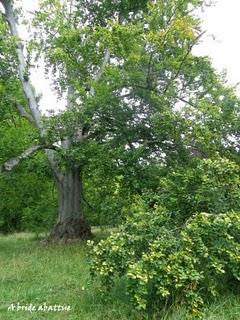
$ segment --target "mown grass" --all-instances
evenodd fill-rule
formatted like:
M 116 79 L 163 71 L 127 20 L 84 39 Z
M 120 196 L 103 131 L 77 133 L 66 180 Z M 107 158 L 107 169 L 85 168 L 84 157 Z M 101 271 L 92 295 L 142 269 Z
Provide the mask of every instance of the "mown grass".
M 37 241 L 33 241 L 33 235 L 27 234 L 16 234 L 18 235 L 0 236 L 0 320 L 27 320 L 31 319 L 38 320 L 44 319 L 69 320 L 123 320 L 127 319 L 132 320 L 148 319 L 144 315 L 134 310 L 125 292 L 124 283 L 119 281 L 111 292 L 105 293 L 98 282 L 92 281 L 89 275 L 89 262 L 87 256 L 87 248 L 85 243 L 79 243 L 63 245 L 55 245 L 43 246 Z M 207 320 L 240 320 L 240 298 L 228 295 L 207 308 Z M 72 311 L 56 312 L 39 312 L 17 311 L 9 311 L 8 308 L 11 304 L 30 305 L 41 306 L 44 302 L 48 305 L 69 305 Z M 175 308 L 167 313 L 150 318 L 168 320 L 181 320 L 186 318 L 186 314 L 183 308 Z M 99 231 L 97 231 L 98 237 L 100 237 Z

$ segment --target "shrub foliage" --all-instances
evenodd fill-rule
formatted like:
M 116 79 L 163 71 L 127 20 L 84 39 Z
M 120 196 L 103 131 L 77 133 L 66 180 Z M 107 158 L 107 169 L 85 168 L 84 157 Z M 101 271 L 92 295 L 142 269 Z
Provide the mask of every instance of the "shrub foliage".
M 110 286 L 114 283 L 114 277 L 121 276 L 126 278 L 128 293 L 138 308 L 149 311 L 177 301 L 186 304 L 192 316 L 201 316 L 202 308 L 207 299 L 217 296 L 225 286 L 233 283 L 239 286 L 240 276 L 240 213 L 230 212 L 219 214 L 197 213 L 187 220 L 182 227 L 172 224 L 171 215 L 165 210 L 157 205 L 153 208 L 149 208 L 141 199 L 133 207 L 132 215 L 120 229 L 115 233 L 95 246 L 92 241 L 89 246 L 93 246 L 92 264 L 91 269 L 93 275 L 99 275 L 105 285 Z

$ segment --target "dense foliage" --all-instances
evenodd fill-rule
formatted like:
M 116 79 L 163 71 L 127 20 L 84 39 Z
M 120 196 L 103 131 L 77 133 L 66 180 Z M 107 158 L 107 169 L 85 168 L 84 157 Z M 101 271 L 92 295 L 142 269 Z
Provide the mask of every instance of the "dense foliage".
M 191 165 L 174 168 L 164 176 L 160 177 L 158 189 L 155 193 L 161 201 L 161 202 L 169 211 L 173 212 L 176 222 L 183 224 L 187 219 L 197 212 L 222 213 L 233 210 L 238 211 L 240 210 L 240 170 L 239 164 L 226 158 L 218 158 L 212 159 L 195 160 Z
M 137 197 L 133 203 L 125 202 L 125 207 L 122 208 L 122 215 L 126 217 L 126 222 L 114 233 L 107 239 L 102 241 L 97 245 L 91 244 L 93 249 L 92 262 L 92 271 L 93 275 L 99 275 L 105 285 L 112 285 L 116 276 L 124 277 L 127 282 L 128 292 L 134 303 L 141 309 L 145 309 L 149 312 L 178 302 L 187 304 L 192 315 L 199 316 L 203 315 L 201 309 L 209 300 L 225 290 L 239 287 L 240 272 L 239 265 L 239 248 L 240 197 L 239 164 L 226 158 L 217 158 L 215 159 L 196 159 L 186 166 L 172 167 L 170 171 L 163 167 L 158 170 L 158 181 L 156 189 L 145 189 L 141 197 Z
M 38 156 L 23 163 L 10 173 L 0 173 L 0 192 L 1 196 L 0 209 L 0 232 L 9 232 L 26 230 L 35 232 L 46 231 L 52 226 L 56 215 L 56 196 L 49 168 L 44 154 L 39 154 Z M 30 127 L 15 114 L 13 114 L 0 121 L 0 163 L 5 160 L 14 156 L 16 152 L 21 152 L 26 146 L 35 133 Z
M 128 293 L 138 308 L 151 312 L 155 309 L 161 309 L 165 304 L 186 303 L 192 316 L 202 316 L 201 309 L 209 300 L 230 287 L 240 285 L 240 245 L 239 241 L 240 221 L 240 213 L 230 212 L 219 214 L 197 213 L 187 220 L 183 226 L 179 227 L 170 213 L 156 204 L 151 208 L 139 199 L 132 208 L 131 215 L 118 231 L 96 245 L 90 241 L 93 250 L 92 273 L 100 276 L 104 284 L 109 286 L 113 283 L 116 276 L 124 276 L 126 280 Z

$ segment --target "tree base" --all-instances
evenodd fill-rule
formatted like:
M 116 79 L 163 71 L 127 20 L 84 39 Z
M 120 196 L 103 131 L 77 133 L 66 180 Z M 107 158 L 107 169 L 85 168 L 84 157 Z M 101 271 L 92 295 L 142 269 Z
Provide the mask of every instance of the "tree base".
M 58 241 L 62 241 L 66 242 L 69 240 L 86 240 L 92 238 L 91 228 L 90 227 L 88 223 L 82 218 L 68 218 L 62 222 L 58 222 L 54 227 L 50 235 L 48 240 Z

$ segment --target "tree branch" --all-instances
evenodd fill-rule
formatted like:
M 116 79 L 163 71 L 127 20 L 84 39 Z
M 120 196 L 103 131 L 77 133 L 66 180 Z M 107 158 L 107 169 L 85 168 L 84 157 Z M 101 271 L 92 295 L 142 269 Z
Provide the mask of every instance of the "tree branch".
M 23 52 L 23 46 L 20 40 L 19 40 L 18 45 L 16 50 L 18 59 L 18 71 L 20 80 L 22 84 L 23 90 L 28 102 L 31 113 L 36 126 L 40 129 L 41 127 L 41 115 L 39 111 L 37 102 L 35 96 L 34 91 L 28 78 L 27 73 L 24 55 Z M 4 8 L 5 12 L 5 16 L 10 28 L 11 34 L 13 36 L 19 39 L 19 34 L 17 29 L 17 25 L 12 5 L 12 1 L 10 0 L 0 0 Z
M 97 73 L 93 79 L 95 81 L 99 81 L 101 78 L 104 72 L 104 70 L 110 59 L 110 53 L 108 49 L 106 49 L 104 56 L 102 65 Z M 93 97 L 95 95 L 95 91 L 93 87 L 91 87 L 90 89 L 90 93 Z
M 191 53 L 192 49 L 197 42 L 205 33 L 205 31 L 203 31 L 193 40 L 189 47 L 180 64 L 176 72 L 173 76 L 168 82 L 163 92 L 164 95 L 168 90 L 171 84 L 174 80 L 176 80 L 180 73 L 184 63 L 189 55 Z
M 14 158 L 8 160 L 0 166 L 0 172 L 9 171 L 10 171 L 22 161 L 26 159 L 35 154 L 38 150 L 47 149 L 55 149 L 57 148 L 53 146 L 39 145 L 35 145 L 37 146 L 33 146 L 27 149 L 18 156 Z
M 176 97 L 178 100 L 193 107 L 194 108 L 198 109 L 197 108 L 197 105 L 192 102 L 181 97 Z
M 34 126 L 36 126 L 36 124 L 31 114 L 26 111 L 22 106 L 23 105 L 16 104 L 16 108 L 20 115 L 26 119 Z

